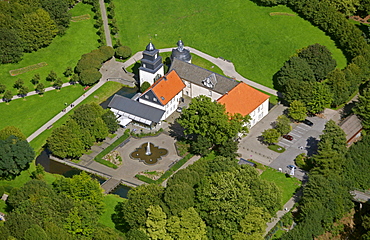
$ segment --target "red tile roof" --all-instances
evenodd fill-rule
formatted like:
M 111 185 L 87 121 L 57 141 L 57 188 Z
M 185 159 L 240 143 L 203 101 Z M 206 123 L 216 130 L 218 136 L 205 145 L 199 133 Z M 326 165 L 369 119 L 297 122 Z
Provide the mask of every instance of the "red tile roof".
M 160 102 L 164 105 L 165 105 L 181 91 L 185 86 L 185 85 L 178 75 L 175 70 L 172 70 L 164 76 L 157 80 L 147 91 L 152 90 L 155 94 Z
M 217 101 L 218 102 L 225 105 L 226 111 L 230 114 L 241 113 L 244 117 L 252 112 L 265 101 L 271 96 L 269 96 L 251 87 L 245 83 L 241 82 L 235 87 L 226 94 L 219 98 Z

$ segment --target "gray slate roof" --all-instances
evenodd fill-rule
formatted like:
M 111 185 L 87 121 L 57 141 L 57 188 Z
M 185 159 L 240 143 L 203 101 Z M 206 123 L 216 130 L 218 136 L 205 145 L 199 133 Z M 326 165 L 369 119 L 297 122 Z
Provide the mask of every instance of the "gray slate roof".
M 108 107 L 116 109 L 121 111 L 127 113 L 158 123 L 162 117 L 165 111 L 152 107 L 131 99 L 121 96 L 116 94 L 112 99 L 108 105 Z
M 176 58 L 174 58 L 171 65 L 170 70 L 175 70 L 181 79 L 191 82 L 194 84 L 205 87 L 206 88 L 202 82 L 205 79 L 209 77 L 213 74 L 215 75 L 217 82 L 215 86 L 212 90 L 219 93 L 223 95 L 225 94 L 235 87 L 239 83 L 234 80 L 213 72 L 192 64 L 180 60 Z
M 345 133 L 346 135 L 346 140 L 348 141 L 352 138 L 359 132 L 362 130 L 362 125 L 360 120 L 356 115 L 352 115 L 348 117 L 343 121 L 339 124 L 339 125 Z

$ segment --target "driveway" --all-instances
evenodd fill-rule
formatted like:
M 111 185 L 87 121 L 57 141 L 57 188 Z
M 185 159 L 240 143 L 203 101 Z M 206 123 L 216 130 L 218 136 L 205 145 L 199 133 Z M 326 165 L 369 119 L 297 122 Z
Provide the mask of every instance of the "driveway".
M 290 169 L 286 166 L 291 165 L 295 165 L 294 159 L 298 154 L 304 153 L 309 156 L 317 152 L 317 144 L 319 140 L 319 136 L 321 135 L 326 123 L 329 120 L 316 117 L 307 118 L 315 124 L 311 127 L 301 123 L 294 124 L 293 130 L 288 134 L 294 137 L 293 141 L 289 141 L 284 139 L 280 140 L 278 144 L 286 148 L 285 152 L 280 154 L 276 159 L 269 164 L 269 166 L 278 170 L 280 167 L 284 173 L 290 173 Z M 294 176 L 295 177 L 301 180 L 303 180 L 305 176 L 305 172 L 300 169 L 296 169 Z

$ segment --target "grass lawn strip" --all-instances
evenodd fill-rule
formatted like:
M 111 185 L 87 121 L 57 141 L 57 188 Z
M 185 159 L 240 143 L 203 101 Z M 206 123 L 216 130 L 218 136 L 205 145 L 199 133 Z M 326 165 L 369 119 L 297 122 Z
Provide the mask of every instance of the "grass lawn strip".
M 13 70 L 10 70 L 9 72 L 11 76 L 15 76 L 21 74 L 34 70 L 35 70 L 48 65 L 46 62 L 42 62 L 37 64 L 31 65 L 26 67 Z
M 296 17 L 287 16 L 286 14 L 277 16 L 270 16 L 270 12 L 297 14 L 289 8 L 282 5 L 271 7 L 260 6 L 249 0 L 239 0 L 231 1 L 226 4 L 220 0 L 214 0 L 184 1 L 176 2 L 169 0 L 164 0 L 154 6 L 150 0 L 137 1 L 133 0 L 115 2 L 116 21 L 120 30 L 120 39 L 123 44 L 129 46 L 133 52 L 143 51 L 151 38 L 156 48 L 162 48 L 175 47 L 180 36 L 185 45 L 193 47 L 214 57 L 222 57 L 233 62 L 238 73 L 251 80 L 271 88 L 273 88 L 272 77 L 297 50 L 312 44 L 318 43 L 327 46 L 336 60 L 339 68 L 344 68 L 346 64 L 346 59 L 341 50 L 337 48 L 334 41 L 322 31 L 297 15 Z M 161 13 L 161 18 L 151 18 L 159 13 Z M 134 11 L 136 14 L 127 14 Z
M 261 175 L 261 179 L 263 179 L 270 182 L 274 182 L 281 191 L 282 193 L 282 204 L 285 204 L 293 195 L 300 186 L 301 182 L 297 179 L 293 177 L 289 177 L 285 174 L 278 171 L 272 168 L 268 167 L 265 168 L 267 168 Z
M 127 200 L 116 195 L 112 194 L 109 194 L 104 196 L 104 200 L 103 200 L 105 204 L 104 212 L 100 217 L 98 222 L 106 226 L 110 227 L 114 229 L 115 227 L 115 225 L 112 220 L 112 214 L 116 213 L 115 212 L 114 210 L 116 205 L 120 202 L 127 201 Z
M 14 95 L 17 94 L 17 89 L 13 88 L 14 83 L 20 76 L 10 76 L 9 71 L 22 68 L 44 62 L 45 62 L 49 65 L 22 74 L 21 77 L 24 82 L 24 86 L 28 87 L 32 91 L 35 86 L 30 81 L 36 73 L 40 74 L 40 82 L 44 84 L 47 88 L 53 84 L 45 80 L 50 71 L 55 71 L 60 78 L 65 82 L 69 81 L 63 74 L 67 67 L 71 67 L 74 68 L 82 55 L 91 51 L 99 46 L 98 39 L 94 26 L 95 20 L 92 18 L 85 21 L 73 22 L 72 21 L 64 36 L 56 36 L 48 47 L 40 49 L 38 51 L 30 53 L 25 53 L 22 60 L 18 63 L 0 65 L 0 84 L 3 84 L 7 86 L 7 90 L 11 90 Z M 91 10 L 91 5 L 79 3 L 69 11 L 72 16 L 79 16 L 85 14 L 93 14 Z M 0 94 L 0 98 L 4 95 Z

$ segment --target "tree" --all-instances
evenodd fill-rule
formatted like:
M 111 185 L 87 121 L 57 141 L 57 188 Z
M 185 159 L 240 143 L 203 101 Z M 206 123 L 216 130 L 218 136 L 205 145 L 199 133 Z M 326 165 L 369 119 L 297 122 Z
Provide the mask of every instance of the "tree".
M 30 228 L 26 230 L 24 238 L 26 240 L 47 240 L 48 238 L 48 237 L 45 231 L 39 225 L 35 224 L 32 224 Z
M 80 74 L 80 80 L 81 84 L 86 86 L 90 86 L 94 84 L 99 81 L 102 76 L 102 75 L 97 69 L 93 69 L 91 68 L 92 69 L 83 70 Z
M 39 75 L 38 73 L 34 75 L 31 80 L 31 83 L 34 85 L 38 84 L 40 80 L 40 73 Z
M 23 96 L 21 97 L 25 97 L 28 93 L 29 91 L 28 87 L 24 86 L 23 85 L 20 89 L 19 87 L 18 95 Z
M 19 36 L 18 32 L 14 29 L 4 28 L 0 28 L 0 63 L 4 64 L 9 63 L 14 63 L 18 62 L 22 59 L 23 53 L 23 47 L 24 43 L 23 41 Z
M 67 216 L 65 220 L 64 227 L 67 231 L 69 233 L 76 236 L 83 236 L 89 238 L 90 238 L 96 228 L 97 223 L 96 219 L 100 217 L 99 216 L 94 210 L 95 210 L 93 206 L 85 203 L 86 204 L 79 204 L 71 209 L 68 216 Z
M 189 170 L 189 168 L 184 168 L 186 169 L 181 169 L 175 173 L 172 177 L 168 179 L 167 184 L 168 187 L 173 185 L 180 184 L 186 184 L 192 187 L 200 181 L 200 177 L 197 171 Z
M 240 222 L 241 231 L 237 233 L 233 236 L 233 239 L 238 240 L 251 240 L 264 239 L 263 236 L 265 232 L 266 224 L 266 223 L 269 219 L 268 220 L 269 215 L 260 207 L 253 207 L 255 208 L 251 208 L 249 213 Z
M 236 141 L 232 139 L 228 139 L 228 140 L 223 143 L 223 144 L 218 146 L 218 154 L 221 156 L 229 158 L 235 158 L 237 155 L 238 145 L 238 141 Z
M 145 232 L 140 229 L 132 228 L 126 233 L 126 239 L 129 240 L 149 240 L 149 239 Z
M 330 5 L 342 13 L 347 16 L 352 16 L 356 11 L 357 6 L 361 5 L 359 0 L 329 0 Z
M 19 78 L 20 79 L 16 80 L 13 86 L 14 88 L 19 89 L 23 86 L 24 82 L 23 80 Z
M 60 178 L 56 180 L 53 184 L 53 189 L 58 193 L 62 193 L 71 198 L 81 203 L 82 206 L 86 204 L 94 207 L 96 213 L 102 213 L 104 209 L 104 205 L 103 200 L 104 197 L 102 188 L 100 186 L 99 182 L 95 179 L 91 178 L 87 173 L 83 171 L 79 175 L 75 175 L 71 178 Z
M 116 48 L 115 53 L 115 57 L 120 58 L 126 59 L 127 58 L 131 56 L 132 52 L 132 50 L 127 46 L 120 46 Z
M 148 185 L 142 185 L 133 189 L 129 191 L 128 196 L 128 200 L 124 202 L 117 204 L 115 211 L 115 215 L 113 216 L 113 220 L 118 227 L 121 228 L 127 224 L 132 228 L 145 227 L 147 218 L 146 210 L 151 206 L 157 205 L 159 206 L 163 204 L 162 199 L 163 194 L 164 190 L 162 186 L 152 184 Z
M 76 109 L 71 117 L 71 119 L 75 120 L 79 126 L 83 129 L 87 129 L 88 130 L 92 133 L 94 127 L 93 127 L 95 123 L 97 118 L 99 118 L 105 113 L 102 107 L 99 105 L 95 103 L 90 103 L 92 104 L 84 104 L 80 106 Z
M 41 95 L 45 92 L 45 88 L 43 83 L 39 83 L 36 87 L 36 90 L 39 95 Z
M 140 92 L 143 93 L 150 87 L 150 83 L 149 82 L 145 82 L 141 84 L 143 85 L 140 86 Z
M 84 152 L 85 147 L 78 135 L 69 128 L 64 125 L 53 130 L 52 134 L 48 137 L 47 142 L 48 149 L 53 153 L 53 155 L 57 156 L 61 158 L 66 158 L 68 157 L 73 158 L 77 158 L 81 156 Z
M 275 129 L 267 129 L 262 132 L 262 136 L 264 141 L 265 142 L 269 144 L 277 143 L 280 136 L 281 136 L 279 132 Z
M 20 129 L 14 126 L 8 126 L 0 130 L 0 140 L 6 140 L 8 137 L 13 136 L 17 137 L 20 140 L 26 140 L 26 136 L 22 133 Z
M 302 81 L 300 82 L 296 80 L 292 79 L 291 79 L 287 81 L 283 95 L 284 95 L 284 100 L 289 104 L 291 104 L 294 100 L 298 100 L 302 102 L 306 106 L 312 99 L 312 93 L 314 90 L 314 85 L 316 85 L 312 82 Z
M 51 72 L 50 70 L 50 72 L 46 78 L 47 81 L 54 82 L 58 78 L 56 73 L 52 70 Z
M 306 103 L 306 105 L 308 110 L 313 113 L 317 113 L 321 112 L 327 107 L 329 107 L 333 100 L 333 95 L 328 86 L 328 85 L 320 83 L 316 83 L 313 85 L 312 98 L 310 102 Z
M 98 119 L 97 117 L 92 127 L 92 132 L 91 130 L 92 136 L 94 136 L 96 140 L 104 140 L 108 135 L 109 134 L 107 125 L 105 123 L 102 119 L 100 116 Z
M 69 3 L 65 0 L 40 0 L 43 9 L 47 11 L 49 13 L 50 17 L 54 21 L 57 26 L 59 35 L 63 35 L 68 27 L 70 22 L 70 18 L 71 18 L 69 11 L 68 13 L 69 7 Z
M 182 210 L 179 214 L 179 216 L 173 216 L 168 219 L 167 224 L 167 230 L 169 234 L 173 239 L 192 240 L 203 240 L 208 239 L 207 236 L 206 226 L 204 222 L 200 217 L 193 207 Z
M 212 143 L 208 138 L 201 135 L 198 135 L 196 141 L 191 144 L 191 151 L 195 154 L 202 155 L 200 156 L 205 156 L 209 154 L 213 144 Z
M 279 90 L 285 92 L 285 87 L 288 81 L 290 80 L 294 80 L 298 82 L 307 81 L 307 82 L 311 82 L 315 81 L 315 77 L 313 72 L 310 66 L 306 60 L 298 57 L 291 57 L 277 73 L 277 75 L 275 87 Z
M 71 85 L 72 84 L 77 84 L 75 83 L 79 82 L 79 75 L 77 74 L 73 74 L 70 80 Z
M 58 31 L 54 22 L 50 17 L 50 15 L 43 9 L 39 8 L 34 12 L 26 14 L 24 16 L 20 21 L 18 25 L 19 29 L 19 34 L 24 42 L 24 48 L 27 52 L 31 52 L 36 50 L 42 47 L 48 46 Z
M 363 93 L 358 96 L 358 101 L 355 106 L 353 110 L 354 112 L 361 120 L 363 128 L 366 130 L 370 129 L 370 90 L 368 89 L 364 89 Z
M 294 100 L 290 105 L 289 109 L 288 110 L 288 116 L 297 121 L 303 121 L 307 116 L 307 110 L 305 106 L 302 102 L 298 100 Z
M 101 63 L 102 61 L 102 63 L 107 61 L 113 57 L 115 52 L 113 48 L 110 46 L 103 46 L 99 47 L 99 50 L 102 56 Z
M 275 129 L 282 135 L 289 133 L 292 129 L 292 126 L 290 124 L 291 122 L 289 118 L 285 115 L 279 115 L 277 119 Z
M 116 132 L 119 127 L 119 125 L 117 119 L 117 118 L 113 112 L 108 109 L 107 109 L 103 115 L 102 114 L 102 119 L 108 128 L 108 130 L 111 134 L 112 133 Z
M 167 222 L 167 217 L 160 206 L 156 205 L 152 206 L 151 206 L 147 209 L 148 215 L 148 216 L 146 220 L 146 227 L 145 229 L 147 234 L 150 239 L 157 239 L 170 240 L 172 239 L 167 232 L 166 228 Z
M 26 140 L 19 140 L 16 136 L 12 135 L 5 140 L 0 140 L 0 146 L 2 146 L 0 149 L 0 159 L 2 160 L 0 166 L 0 177 L 8 179 L 13 178 L 21 173 L 21 172 L 29 167 L 29 163 L 34 159 L 35 153 Z
M 339 69 L 336 69 L 328 75 L 328 84 L 333 94 L 333 98 L 332 105 L 336 107 L 346 102 L 347 101 L 351 93 L 349 84 L 351 83 L 346 80 L 346 78 L 345 73 Z
M 166 203 L 170 210 L 172 215 L 177 215 L 183 210 L 194 206 L 194 196 L 195 198 L 194 190 L 191 186 L 185 183 L 172 185 L 165 189 L 164 198 L 163 198 L 165 203 Z
M 185 129 L 184 133 L 187 135 L 191 134 L 200 135 L 207 138 L 213 145 L 221 145 L 227 141 L 228 139 L 232 139 L 236 137 L 238 133 L 243 131 L 243 126 L 245 123 L 244 119 L 239 117 L 234 118 L 227 115 L 225 110 L 225 106 L 213 101 L 209 98 L 203 95 L 193 98 L 188 108 L 184 109 L 180 118 L 176 121 Z
M 61 89 L 61 88 L 63 84 L 63 82 L 61 78 L 57 78 L 54 82 L 53 86 L 57 89 Z
M 312 70 L 317 81 L 320 81 L 325 79 L 328 73 L 334 70 L 336 66 L 336 61 L 332 58 L 332 54 L 327 48 L 327 47 L 316 43 L 316 44 L 311 45 L 306 48 L 302 49 L 298 54 L 298 56 L 306 61 Z
M 72 67 L 68 66 L 64 72 L 65 73 L 63 73 L 65 77 L 67 77 L 72 76 L 73 72 Z
M 11 101 L 13 97 L 13 95 L 11 91 L 9 90 L 8 90 L 4 93 L 3 98 L 5 102 L 7 102 Z
M 0 84 L 0 94 L 4 93 L 6 89 L 6 85 L 2 84 Z

